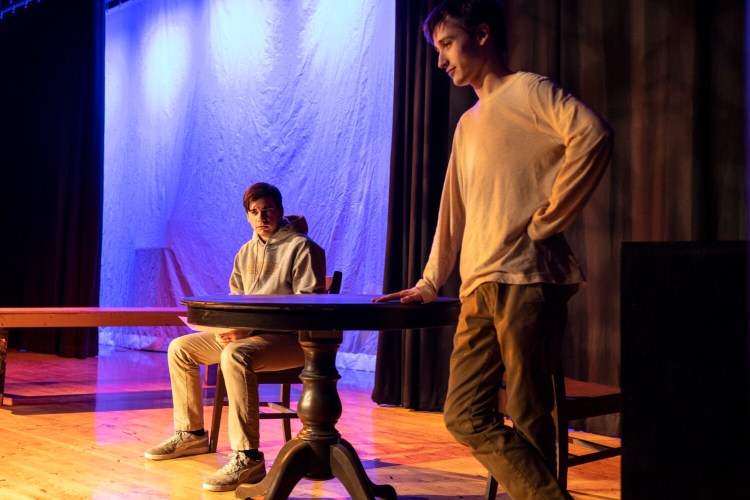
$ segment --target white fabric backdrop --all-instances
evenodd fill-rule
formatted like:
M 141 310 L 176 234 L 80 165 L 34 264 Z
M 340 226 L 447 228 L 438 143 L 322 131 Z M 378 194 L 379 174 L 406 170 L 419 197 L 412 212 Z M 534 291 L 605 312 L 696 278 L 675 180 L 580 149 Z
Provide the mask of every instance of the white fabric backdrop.
M 101 306 L 177 305 L 181 297 L 228 292 L 228 280 L 236 250 L 252 235 L 241 205 L 243 191 L 252 183 L 267 180 L 281 189 L 287 214 L 305 214 L 313 238 L 326 249 L 328 270 L 343 271 L 343 293 L 379 293 L 382 289 L 389 173 L 393 86 L 394 0 L 132 0 L 106 13 L 104 207 Z M 100 332 L 100 343 L 139 349 L 165 350 L 169 341 L 186 330 L 175 328 L 106 328 Z M 339 366 L 374 371 L 375 332 L 346 333 L 339 357 Z

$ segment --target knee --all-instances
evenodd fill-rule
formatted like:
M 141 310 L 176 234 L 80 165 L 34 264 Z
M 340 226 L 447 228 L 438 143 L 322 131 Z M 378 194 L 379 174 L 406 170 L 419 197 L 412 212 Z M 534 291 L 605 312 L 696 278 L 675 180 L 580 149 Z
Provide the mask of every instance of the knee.
M 467 430 L 465 426 L 458 422 L 454 420 L 445 420 L 446 429 L 458 443 L 468 447 L 472 447 L 473 441 L 473 433 Z
M 225 346 L 220 355 L 220 363 L 222 371 L 226 372 L 240 368 L 240 369 L 244 370 L 248 368 L 252 369 L 252 351 L 238 342 L 233 342 Z
M 472 449 L 479 447 L 486 439 L 504 426 L 503 415 L 493 406 L 467 407 L 463 405 L 451 404 L 450 398 L 446 403 L 443 416 L 445 427 L 457 442 Z
M 169 343 L 168 348 L 168 361 L 171 363 L 178 360 L 186 360 L 189 356 L 189 351 L 187 348 L 188 343 L 186 340 L 186 336 L 182 336 L 174 339 Z
M 467 446 L 471 446 L 471 438 L 475 433 L 470 419 L 465 411 L 450 405 L 446 402 L 443 417 L 445 426 L 448 431 L 458 443 Z

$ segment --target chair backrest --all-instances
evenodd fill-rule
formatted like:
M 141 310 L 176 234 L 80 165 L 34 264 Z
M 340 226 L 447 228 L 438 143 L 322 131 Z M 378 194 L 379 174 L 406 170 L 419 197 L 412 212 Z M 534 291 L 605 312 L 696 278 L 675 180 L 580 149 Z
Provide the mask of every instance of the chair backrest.
M 331 294 L 338 294 L 340 293 L 342 278 L 342 271 L 334 271 L 333 275 L 329 276 L 326 276 L 326 293 Z

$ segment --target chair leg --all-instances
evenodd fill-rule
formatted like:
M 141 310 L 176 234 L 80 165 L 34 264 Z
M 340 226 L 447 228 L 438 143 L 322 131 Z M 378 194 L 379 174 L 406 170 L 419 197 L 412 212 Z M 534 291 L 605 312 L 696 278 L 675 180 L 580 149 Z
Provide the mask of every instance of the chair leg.
M 287 383 L 283 383 L 281 386 L 281 400 L 282 404 L 285 408 L 289 408 L 290 404 L 291 384 Z M 283 431 L 285 442 L 291 441 L 291 418 L 282 418 Z
M 488 474 L 487 481 L 485 497 L 486 500 L 494 500 L 497 495 L 498 484 L 495 478 L 490 474 Z
M 568 450 L 568 439 L 567 416 L 565 412 L 566 396 L 563 369 L 560 362 L 553 375 L 553 384 L 555 396 L 555 408 L 553 415 L 556 429 L 557 453 L 557 478 L 560 485 L 563 490 L 567 490 Z
M 218 437 L 221 421 L 222 411 L 226 394 L 226 388 L 220 368 L 218 366 L 216 373 L 216 381 L 214 397 L 214 405 L 213 410 L 212 423 L 209 438 L 209 453 L 216 453 L 218 442 Z

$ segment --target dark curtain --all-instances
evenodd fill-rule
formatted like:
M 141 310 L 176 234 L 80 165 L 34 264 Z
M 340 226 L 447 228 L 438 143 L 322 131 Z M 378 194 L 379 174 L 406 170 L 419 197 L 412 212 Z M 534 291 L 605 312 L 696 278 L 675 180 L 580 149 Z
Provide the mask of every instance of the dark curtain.
M 453 131 L 459 117 L 476 99 L 472 90 L 453 87 L 442 69 L 438 70 L 435 51 L 425 40 L 419 28 L 423 19 L 437 1 L 420 2 L 396 1 L 394 108 L 388 224 L 384 281 L 384 291 L 396 291 L 413 286 L 419 278 L 428 257 L 436 223 L 443 182 L 451 147 Z M 372 396 L 376 403 L 402 406 L 420 410 L 442 410 L 448 380 L 447 365 L 452 346 L 453 327 L 429 329 L 381 332 L 376 357 L 376 381 Z M 455 272 L 453 278 L 441 289 L 441 295 L 457 297 L 460 282 Z
M 0 44 L 2 55 L 0 134 L 2 177 L 0 188 L 3 234 L 2 282 L 0 305 L 5 307 L 62 306 L 98 306 L 99 284 L 103 147 L 103 92 L 104 4 L 100 1 L 63 2 L 55 0 L 42 0 L 5 15 L 0 21 Z M 98 351 L 97 329 L 48 329 L 12 331 L 10 341 L 11 347 L 74 357 L 94 356 Z
M 726 0 L 711 2 L 673 0 L 616 2 L 604 0 L 506 0 L 510 68 L 548 75 L 602 114 L 616 130 L 615 152 L 610 168 L 577 223 L 565 233 L 587 274 L 588 285 L 571 300 L 569 326 L 563 356 L 564 369 L 569 376 L 614 385 L 620 384 L 620 245 L 626 241 L 695 241 L 740 240 L 747 238 L 745 155 L 745 2 Z M 395 89 L 391 197 L 384 291 L 390 292 L 414 286 L 428 257 L 451 137 L 459 104 L 466 110 L 473 101 L 455 98 L 457 91 L 436 66 L 434 52 L 422 39 L 420 24 L 434 2 L 397 0 Z M 441 410 L 447 377 L 450 334 L 431 335 L 427 332 L 384 332 L 380 334 L 373 401 L 419 409 Z M 604 434 L 619 435 L 619 415 L 588 421 L 584 429 Z M 441 294 L 455 294 L 457 283 L 449 283 Z M 413 397 L 431 393 L 427 399 Z

